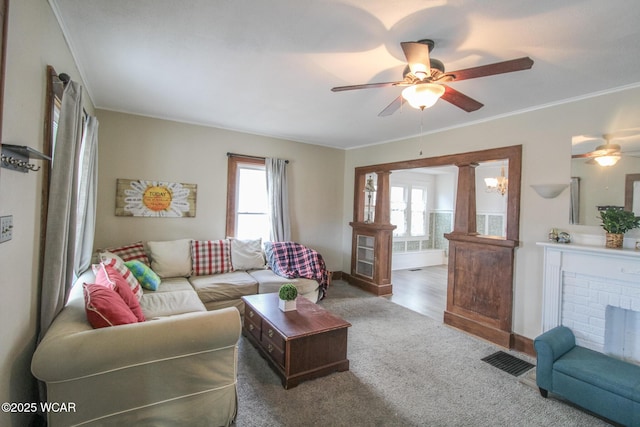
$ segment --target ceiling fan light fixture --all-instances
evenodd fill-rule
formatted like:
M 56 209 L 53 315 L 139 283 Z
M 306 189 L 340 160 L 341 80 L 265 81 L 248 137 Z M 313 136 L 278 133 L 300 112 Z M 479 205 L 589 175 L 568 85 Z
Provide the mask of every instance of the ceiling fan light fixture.
M 403 98 L 414 108 L 424 110 L 424 108 L 428 108 L 434 105 L 440 97 L 444 94 L 445 90 L 444 86 L 438 84 L 426 83 L 409 86 L 402 91 Z
M 607 167 L 615 165 L 620 159 L 620 155 L 605 155 L 607 156 L 603 156 L 595 157 L 594 159 L 600 166 Z
M 428 77 L 430 76 L 430 69 L 426 66 L 423 64 L 410 64 L 410 69 L 413 75 L 417 77 L 419 80 L 423 81 Z

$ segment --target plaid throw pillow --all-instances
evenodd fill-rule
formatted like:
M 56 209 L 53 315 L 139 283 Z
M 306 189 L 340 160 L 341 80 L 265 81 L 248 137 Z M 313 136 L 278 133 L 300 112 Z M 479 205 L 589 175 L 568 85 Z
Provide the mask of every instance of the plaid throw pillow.
M 223 273 L 233 271 L 230 254 L 230 244 L 228 239 L 223 240 L 203 241 L 191 240 L 191 251 L 193 263 L 193 275 L 198 276 Z
M 135 277 L 132 273 L 126 266 L 120 257 L 112 253 L 108 252 L 100 253 L 100 260 L 105 266 L 109 266 L 114 268 L 118 273 L 120 273 L 129 285 L 134 295 L 140 300 L 143 295 L 143 290 L 139 283 Z M 95 268 L 94 271 L 95 274 Z
M 131 261 L 136 260 L 141 262 L 150 267 L 150 261 L 146 253 L 144 246 L 142 242 L 137 242 L 133 243 L 119 247 L 102 250 L 111 253 L 118 255 L 123 261 Z

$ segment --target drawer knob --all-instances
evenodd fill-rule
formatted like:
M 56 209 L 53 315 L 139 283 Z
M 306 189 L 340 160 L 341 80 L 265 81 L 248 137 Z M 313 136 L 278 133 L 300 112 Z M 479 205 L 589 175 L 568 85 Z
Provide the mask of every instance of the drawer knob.
M 249 317 L 254 317 L 254 312 L 253 311 L 249 311 Z
M 268 344 L 267 348 L 269 353 L 272 353 L 274 348 L 272 344 Z
M 268 331 L 268 335 L 271 339 L 273 337 L 274 333 L 272 329 L 269 329 Z

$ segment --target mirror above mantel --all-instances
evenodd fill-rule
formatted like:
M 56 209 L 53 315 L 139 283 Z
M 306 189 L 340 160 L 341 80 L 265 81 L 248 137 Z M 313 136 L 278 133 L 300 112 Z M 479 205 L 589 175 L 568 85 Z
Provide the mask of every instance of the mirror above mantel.
M 570 220 L 571 224 L 594 226 L 600 226 L 599 210 L 609 206 L 626 207 L 626 209 L 638 208 L 640 204 L 634 197 L 634 182 L 639 181 L 632 176 L 640 176 L 640 128 L 629 128 L 608 133 L 600 136 L 594 135 L 577 135 L 572 138 L 571 182 Z M 611 166 L 602 166 L 597 161 L 599 157 L 610 157 Z M 635 186 L 640 189 L 640 182 Z M 634 212 L 640 217 L 640 212 Z

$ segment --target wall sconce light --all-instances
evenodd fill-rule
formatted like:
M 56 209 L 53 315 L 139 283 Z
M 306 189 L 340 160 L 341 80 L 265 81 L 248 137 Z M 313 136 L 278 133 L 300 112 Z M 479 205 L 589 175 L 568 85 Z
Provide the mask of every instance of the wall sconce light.
M 496 192 L 504 196 L 508 189 L 508 180 L 505 176 L 504 165 L 501 168 L 501 175 L 498 177 L 489 177 L 484 179 L 487 192 Z
M 535 190 L 537 194 L 544 198 L 549 199 L 557 197 L 564 189 L 568 187 L 568 184 L 532 184 L 531 187 Z

